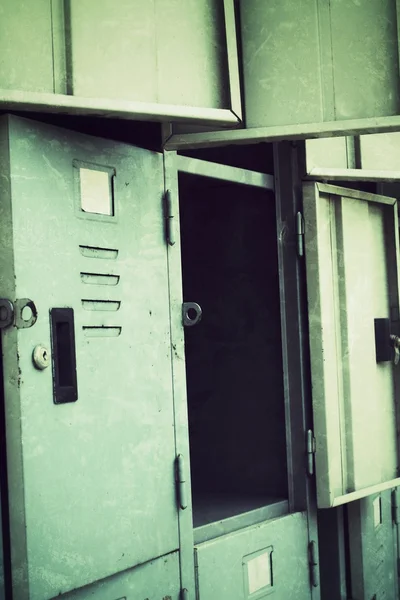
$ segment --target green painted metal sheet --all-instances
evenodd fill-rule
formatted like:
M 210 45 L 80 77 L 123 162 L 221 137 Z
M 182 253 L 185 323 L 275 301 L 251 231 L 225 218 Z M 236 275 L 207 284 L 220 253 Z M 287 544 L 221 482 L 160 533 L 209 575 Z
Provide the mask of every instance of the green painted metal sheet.
M 396 0 L 371 0 L 367 2 L 352 0 L 275 0 L 265 2 L 261 0 L 241 0 L 240 8 L 242 28 L 243 71 L 246 123 L 248 127 L 273 126 L 398 115 L 400 105 L 398 75 L 399 69 Z
M 175 552 L 113 576 L 101 581 L 61 596 L 61 600 L 180 600 L 179 575 L 179 553 Z
M 321 103 L 321 77 L 319 65 L 317 15 L 315 0 L 274 0 L 267 2 L 263 0 L 244 0 L 240 4 L 241 31 L 243 59 L 244 102 L 247 127 L 251 127 L 322 121 L 324 118 Z
M 275 600 L 286 600 L 293 598 L 304 600 L 311 598 L 308 559 L 308 537 L 307 518 L 305 513 L 296 513 L 252 527 L 195 546 L 198 593 L 199 600 L 240 600 L 268 598 L 270 593 Z
M 373 495 L 348 505 L 348 510 L 351 583 L 352 597 L 380 600 L 386 598 L 398 598 L 395 547 L 395 537 L 396 529 L 393 523 L 392 516 L 391 489 L 377 495 Z
M 126 0 L 116 3 L 111 0 L 98 0 L 95 4 L 88 2 L 69 2 L 67 33 L 67 52 L 70 58 L 69 68 L 73 93 L 78 96 L 128 99 L 138 101 L 216 108 L 229 108 L 229 101 L 226 94 L 228 88 L 227 57 L 222 3 L 215 0 L 175 0 L 167 2 L 163 0 L 153 0 L 145 2 L 141 0 Z
M 101 98 L 206 108 L 229 109 L 231 102 L 224 14 L 224 4 L 219 0 L 146 0 L 121 0 L 74 1 L 68 0 L 36 0 L 30 3 L 23 0 L 3 0 L 0 7 L 0 89 L 67 94 L 87 98 Z
M 330 0 L 330 26 L 332 43 L 334 102 L 336 120 L 344 119 L 370 117 L 399 114 L 399 70 L 396 8 L 395 0 L 369 0 L 368 2 L 348 0 Z M 322 29 L 322 46 L 325 42 L 328 32 Z M 320 5 L 325 3 L 320 1 Z
M 1 120 L 1 139 L 5 147 L 9 145 L 9 170 L 5 172 L 1 208 L 0 297 L 29 298 L 37 305 L 38 317 L 35 326 L 25 329 L 8 328 L 3 336 L 13 581 L 17 600 L 44 600 L 179 549 L 178 517 L 175 499 L 174 470 L 175 447 L 172 390 L 167 262 L 162 209 L 163 181 L 162 156 L 153 152 L 90 137 L 14 117 Z M 32 350 L 39 343 L 51 351 L 49 310 L 54 307 L 69 307 L 74 310 L 78 392 L 78 401 L 67 404 L 54 405 L 52 368 L 37 371 L 32 362 Z M 107 175 L 115 170 L 113 181 L 115 217 L 82 212 L 77 174 L 79 166 Z M 105 191 L 99 182 L 94 200 Z
M 0 88 L 40 92 L 53 92 L 53 62 L 51 4 L 50 0 L 37 0 L 33 3 L 29 3 L 23 0 L 3 0 L 0 4 Z

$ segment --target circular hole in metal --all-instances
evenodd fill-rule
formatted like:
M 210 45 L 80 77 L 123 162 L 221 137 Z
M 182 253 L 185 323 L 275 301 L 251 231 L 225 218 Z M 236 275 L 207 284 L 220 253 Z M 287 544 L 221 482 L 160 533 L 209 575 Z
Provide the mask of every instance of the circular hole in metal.
M 191 307 L 191 308 L 188 309 L 187 314 L 187 318 L 192 321 L 196 319 L 198 314 L 196 309 Z
M 8 313 L 8 312 L 5 306 L 1 306 L 0 309 L 0 321 L 5 321 L 7 319 Z
M 32 310 L 29 306 L 26 305 L 22 310 L 21 312 L 21 316 L 23 320 L 27 322 L 31 319 L 33 315 Z

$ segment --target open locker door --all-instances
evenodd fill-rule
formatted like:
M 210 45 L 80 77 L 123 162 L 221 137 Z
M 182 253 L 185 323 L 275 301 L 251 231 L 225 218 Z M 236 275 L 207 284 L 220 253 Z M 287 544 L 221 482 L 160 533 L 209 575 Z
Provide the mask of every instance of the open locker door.
M 76 589 L 69 598 L 86 598 L 94 593 L 99 600 L 120 597 L 135 600 L 139 595 L 154 600 L 178 596 L 180 587 L 178 513 L 175 490 L 174 463 L 176 458 L 170 347 L 170 327 L 167 258 L 162 207 L 164 187 L 162 154 L 127 145 L 84 135 L 16 117 L 3 117 L 0 122 L 1 192 L 0 296 L 14 303 L 15 320 L 2 330 L 11 556 L 14 599 L 45 600 Z M 102 579 L 101 588 L 77 590 Z
M 316 446 L 315 456 L 318 506 L 324 508 L 339 505 L 399 485 L 398 401 L 400 364 L 394 365 L 395 352 L 390 336 L 399 334 L 399 311 L 398 228 L 397 203 L 395 199 L 324 184 L 306 182 L 303 189 L 305 240 L 314 427 Z

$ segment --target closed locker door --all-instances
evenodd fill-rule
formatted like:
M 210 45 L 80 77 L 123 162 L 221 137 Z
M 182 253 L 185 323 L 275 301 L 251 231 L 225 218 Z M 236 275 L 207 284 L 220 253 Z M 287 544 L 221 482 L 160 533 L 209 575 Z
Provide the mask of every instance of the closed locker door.
M 179 586 L 179 535 L 174 480 L 175 443 L 171 372 L 167 258 L 162 216 L 163 176 L 162 154 L 103 140 L 13 117 L 1 118 L 1 160 L 2 164 L 0 296 L 14 302 L 14 323 L 3 330 L 3 356 L 12 575 L 14 598 L 44 600 L 169 554 L 163 579 L 169 588 L 156 594 L 157 579 L 148 574 L 148 598 L 177 597 Z
M 397 597 L 397 580 L 395 550 L 395 541 L 396 528 L 393 521 L 392 500 L 392 490 L 387 490 L 379 494 L 376 494 L 351 503 L 347 506 L 348 514 L 348 535 L 350 554 L 350 576 L 352 597 L 370 600 L 382 600 Z

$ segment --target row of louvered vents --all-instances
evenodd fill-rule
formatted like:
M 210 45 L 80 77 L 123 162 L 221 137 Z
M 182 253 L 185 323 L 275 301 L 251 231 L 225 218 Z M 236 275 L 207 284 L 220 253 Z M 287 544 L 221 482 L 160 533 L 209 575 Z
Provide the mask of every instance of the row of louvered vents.
M 119 311 L 121 304 L 121 300 L 114 299 L 90 298 L 90 285 L 118 286 L 120 282 L 120 276 L 115 274 L 109 274 L 101 272 L 101 265 L 97 261 L 99 259 L 117 260 L 119 251 L 116 249 L 101 248 L 81 245 L 79 249 L 82 256 L 95 259 L 96 265 L 92 272 L 80 272 L 81 281 L 89 291 L 81 301 L 85 311 L 94 311 L 98 316 L 98 324 L 83 325 L 83 329 L 84 335 L 88 337 L 118 337 L 121 333 L 122 327 L 116 324 L 112 325 L 102 323 L 105 316 Z

